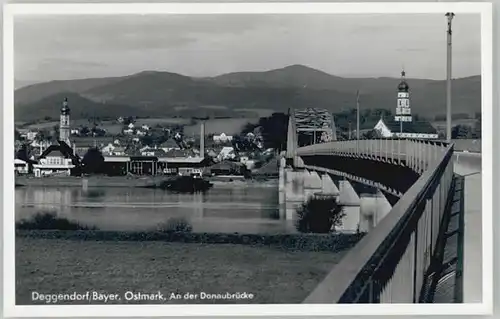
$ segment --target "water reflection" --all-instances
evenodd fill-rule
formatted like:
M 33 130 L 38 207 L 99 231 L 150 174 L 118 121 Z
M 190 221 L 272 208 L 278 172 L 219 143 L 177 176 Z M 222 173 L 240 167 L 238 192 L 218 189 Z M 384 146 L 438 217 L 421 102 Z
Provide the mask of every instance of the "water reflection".
M 194 231 L 219 232 L 295 232 L 293 224 L 279 218 L 278 201 L 278 186 L 273 184 L 227 185 L 215 185 L 208 193 L 188 194 L 180 194 L 170 193 L 162 190 L 129 188 L 91 188 L 84 190 L 80 188 L 62 187 L 58 188 L 28 187 L 16 189 L 16 219 L 26 218 L 38 212 L 45 211 L 52 211 L 63 217 L 105 230 L 143 230 L 154 229 L 158 223 L 164 222 L 172 217 L 186 217 L 192 225 Z

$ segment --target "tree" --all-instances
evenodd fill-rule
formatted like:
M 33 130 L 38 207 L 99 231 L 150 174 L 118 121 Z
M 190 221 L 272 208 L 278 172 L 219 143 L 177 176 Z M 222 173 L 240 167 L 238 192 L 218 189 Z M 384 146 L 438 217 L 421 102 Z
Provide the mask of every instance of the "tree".
M 89 132 L 90 134 L 90 130 L 87 126 L 83 126 L 80 130 L 80 135 L 84 136 L 88 136 Z
M 49 143 L 52 139 L 53 138 L 49 131 L 46 129 L 42 130 L 40 130 L 37 134 L 35 138 L 36 141 L 38 142 L 49 141 Z
M 53 128 L 54 136 L 58 137 L 59 135 L 60 130 L 59 125 L 54 125 Z
M 21 148 L 16 152 L 16 158 L 20 159 L 27 162 L 29 161 L 29 159 L 31 151 L 28 145 L 26 144 L 22 144 Z
M 98 174 L 103 173 L 104 165 L 104 158 L 101 152 L 96 148 L 89 148 L 87 152 L 84 156 L 82 160 L 83 170 L 84 173 L 91 174 Z
M 478 121 L 476 121 L 473 131 L 473 138 L 478 138 L 480 139 L 482 135 L 482 128 L 481 117 L 479 117 Z
M 381 138 L 381 135 L 379 131 L 374 129 L 365 133 L 360 137 L 363 139 L 374 139 Z
M 334 198 L 312 198 L 297 209 L 298 218 L 296 222 L 296 229 L 301 232 L 306 233 L 329 233 L 334 227 L 342 224 L 342 219 L 345 215 L 341 207 Z
M 15 140 L 21 140 L 21 136 L 20 132 L 16 129 L 15 130 Z
M 242 134 L 246 134 L 254 131 L 257 127 L 261 127 L 261 132 L 265 148 L 272 148 L 282 150 L 286 148 L 286 144 L 288 127 L 288 115 L 281 113 L 274 113 L 269 117 L 264 117 L 260 118 L 258 124 L 248 124 L 243 128 Z
M 452 128 L 451 135 L 452 139 L 468 139 L 472 138 L 472 129 L 470 126 L 462 125 L 457 125 Z

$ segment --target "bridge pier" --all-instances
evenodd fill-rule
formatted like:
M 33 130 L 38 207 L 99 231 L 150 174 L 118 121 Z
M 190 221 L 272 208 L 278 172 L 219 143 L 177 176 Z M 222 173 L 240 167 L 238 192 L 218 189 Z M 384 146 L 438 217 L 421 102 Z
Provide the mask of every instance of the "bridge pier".
M 361 201 L 359 196 L 351 184 L 348 180 L 343 180 L 339 182 L 339 205 L 344 206 L 343 211 L 345 215 L 342 220 L 342 224 L 336 228 L 337 231 L 352 232 L 357 232 L 359 228 L 360 222 L 360 213 Z
M 392 208 L 392 206 L 387 199 L 383 193 L 379 189 L 376 194 L 368 196 L 361 196 L 360 203 L 360 224 L 359 228 L 360 232 L 369 232 L 389 213 Z
M 360 231 L 368 232 L 376 226 L 388 213 L 392 207 L 383 193 L 379 189 L 374 196 L 363 196 L 358 194 L 349 180 L 341 180 L 337 185 L 329 174 L 325 173 L 320 176 L 317 172 L 299 168 L 285 167 L 285 159 L 280 160 L 279 193 L 280 217 L 289 220 L 295 220 L 297 209 L 308 200 L 318 194 L 328 195 L 334 198 L 343 208 L 345 215 L 342 221 L 342 225 L 337 227 L 337 231 L 352 232 Z
M 307 202 L 310 198 L 314 197 L 316 193 L 318 193 L 322 192 L 322 179 L 317 172 L 313 171 L 311 172 L 306 169 L 304 173 L 304 194 L 305 196 L 304 201 Z
M 280 158 L 279 167 L 279 204 L 280 206 L 285 204 L 285 172 L 284 172 L 286 164 L 286 160 L 284 157 Z
M 334 182 L 329 174 L 324 173 L 321 177 L 322 187 L 322 193 L 326 195 L 330 195 L 335 197 L 337 202 L 340 194 L 340 192 L 338 188 Z
M 294 220 L 296 213 L 297 209 L 304 203 L 305 199 L 305 191 L 304 187 L 305 177 L 306 173 L 304 169 L 296 169 L 289 167 L 285 167 L 282 172 L 280 169 L 280 174 L 283 174 L 284 187 L 283 188 L 283 195 L 280 195 L 280 198 L 284 199 L 284 203 L 282 205 L 287 220 Z

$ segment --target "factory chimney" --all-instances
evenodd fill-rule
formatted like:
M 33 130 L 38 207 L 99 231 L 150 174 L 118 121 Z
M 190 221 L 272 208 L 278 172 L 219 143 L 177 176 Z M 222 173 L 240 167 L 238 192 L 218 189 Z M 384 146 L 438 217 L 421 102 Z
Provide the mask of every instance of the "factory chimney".
M 205 152 L 205 123 L 203 122 L 201 122 L 200 129 L 200 155 L 203 159 L 204 158 Z

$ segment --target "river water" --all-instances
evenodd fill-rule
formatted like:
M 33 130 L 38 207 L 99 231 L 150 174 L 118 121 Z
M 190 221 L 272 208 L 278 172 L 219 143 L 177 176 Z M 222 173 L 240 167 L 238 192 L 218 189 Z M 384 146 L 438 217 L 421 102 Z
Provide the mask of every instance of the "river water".
M 60 216 L 91 226 L 95 226 L 102 230 L 147 230 L 156 229 L 157 225 L 173 217 L 185 217 L 191 224 L 195 232 L 221 232 L 266 233 L 273 232 L 288 233 L 295 232 L 293 223 L 279 218 L 278 191 L 277 180 L 261 183 L 235 183 L 217 184 L 205 194 L 176 194 L 161 190 L 134 188 L 90 188 L 86 190 L 76 187 L 26 187 L 16 188 L 16 220 L 28 218 L 38 212 L 55 212 Z

